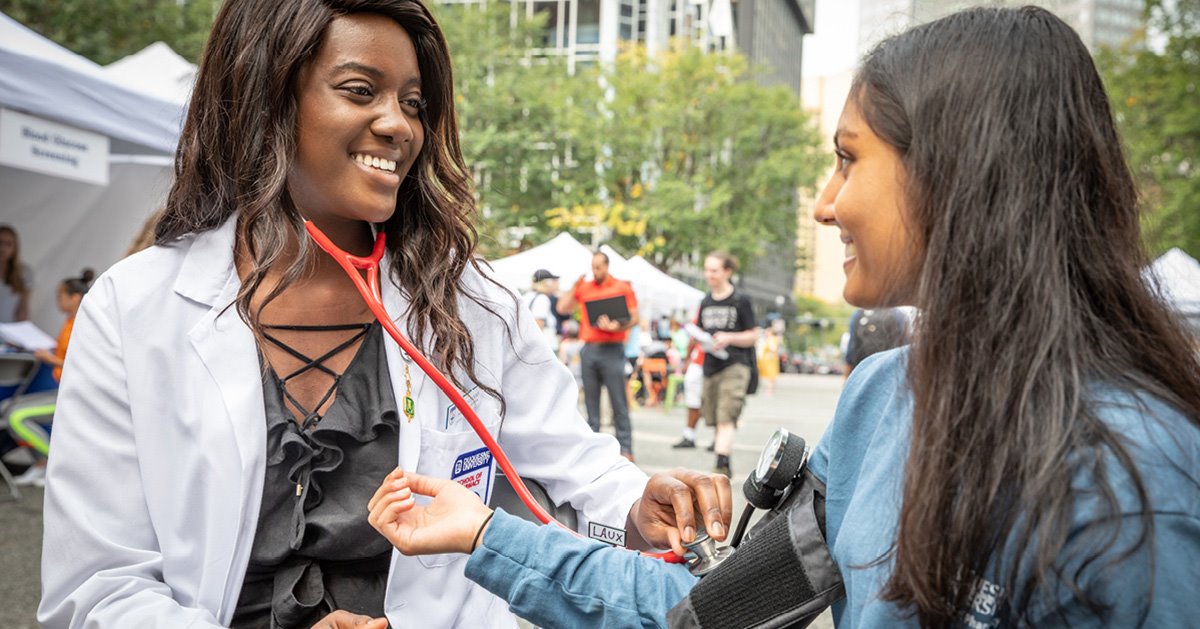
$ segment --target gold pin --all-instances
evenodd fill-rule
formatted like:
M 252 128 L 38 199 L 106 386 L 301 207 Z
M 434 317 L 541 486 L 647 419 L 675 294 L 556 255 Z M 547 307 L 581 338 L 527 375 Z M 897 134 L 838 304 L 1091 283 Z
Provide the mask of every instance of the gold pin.
M 415 403 L 411 395 L 412 391 L 411 383 L 410 370 L 407 361 L 404 367 L 404 374 L 406 390 L 403 402 L 403 411 L 409 424 L 415 416 Z

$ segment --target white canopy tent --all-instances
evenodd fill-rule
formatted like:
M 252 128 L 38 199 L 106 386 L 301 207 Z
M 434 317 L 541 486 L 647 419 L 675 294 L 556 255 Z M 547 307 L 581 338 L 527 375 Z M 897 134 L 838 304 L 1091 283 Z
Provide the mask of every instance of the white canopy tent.
M 197 67 L 179 55 L 165 43 L 160 41 L 152 44 L 142 50 L 103 67 L 104 74 L 114 81 L 130 88 L 169 102 L 184 104 L 189 99 L 197 71 Z
M 1200 332 L 1200 263 L 1179 248 L 1173 248 L 1154 261 L 1148 269 L 1148 273 L 1160 288 L 1163 298 L 1175 309 L 1189 320 L 1194 329 Z
M 600 250 L 609 256 L 609 271 L 614 277 L 631 282 L 639 303 L 639 313 L 646 318 L 656 318 L 663 315 L 690 314 L 697 308 L 704 293 L 662 272 L 639 256 L 627 259 L 605 244 Z M 566 233 L 562 233 L 545 243 L 514 255 L 491 262 L 496 280 L 515 290 L 521 291 L 529 289 L 534 271 L 545 268 L 559 276 L 565 288 L 582 276 L 590 277 L 590 266 L 593 252 Z
M 559 276 L 564 284 L 569 284 L 579 277 L 590 274 L 591 251 L 567 233 L 561 233 L 545 243 L 507 257 L 490 262 L 494 272 L 493 277 L 511 289 L 520 292 L 530 289 L 533 273 L 539 269 L 546 269 Z
M 0 13 L 0 114 L 5 128 L 0 133 L 0 222 L 11 224 L 20 234 L 22 259 L 35 272 L 30 316 L 39 326 L 53 334 L 63 320 L 54 303 L 55 286 L 62 279 L 77 275 L 84 266 L 101 273 L 121 256 L 148 216 L 162 204 L 171 180 L 171 163 L 183 117 L 182 103 L 164 100 L 113 81 L 100 66 L 50 41 Z M 90 163 L 90 172 L 82 172 L 84 163 Z
M 658 314 L 672 315 L 681 313 L 690 318 L 698 308 L 705 293 L 663 272 L 640 256 L 635 256 L 627 261 L 627 276 L 634 278 L 643 283 L 655 295 L 654 299 L 659 309 Z

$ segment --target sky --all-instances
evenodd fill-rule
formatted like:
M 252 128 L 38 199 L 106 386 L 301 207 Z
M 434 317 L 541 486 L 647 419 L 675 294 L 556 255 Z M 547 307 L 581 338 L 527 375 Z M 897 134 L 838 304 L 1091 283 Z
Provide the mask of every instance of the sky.
M 802 75 L 808 77 L 827 76 L 855 66 L 857 59 L 858 17 L 858 0 L 817 0 L 814 33 L 804 37 L 802 64 Z

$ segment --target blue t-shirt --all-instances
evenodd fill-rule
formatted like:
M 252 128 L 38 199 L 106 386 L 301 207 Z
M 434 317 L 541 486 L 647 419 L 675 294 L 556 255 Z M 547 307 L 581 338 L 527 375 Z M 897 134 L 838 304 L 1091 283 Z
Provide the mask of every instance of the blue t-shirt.
M 905 374 L 907 347 L 868 357 L 852 374 L 840 398 L 835 418 L 809 460 L 810 470 L 826 482 L 827 543 L 845 582 L 847 597 L 833 607 L 836 624 L 855 627 L 887 627 L 918 626 L 909 614 L 878 596 L 891 571 L 892 562 L 876 563 L 891 547 L 898 522 L 904 477 L 903 470 L 910 446 L 913 405 Z M 1154 551 L 1146 547 L 1120 562 L 1113 576 L 1085 569 L 1079 582 L 1088 594 L 1113 606 L 1111 617 L 1102 620 L 1089 614 L 1067 591 L 1035 602 L 1032 620 L 1036 626 L 1136 626 L 1140 612 L 1147 612 L 1145 627 L 1195 627 L 1200 618 L 1197 578 L 1200 574 L 1200 429 L 1174 409 L 1153 398 L 1099 387 L 1089 393 L 1094 409 L 1104 421 L 1126 439 L 1149 495 L 1154 521 Z M 962 622 L 963 627 L 1010 626 L 1002 614 L 1008 599 L 993 576 L 978 583 L 971 615 Z M 1136 495 L 1127 476 L 1111 463 L 1106 466 L 1124 514 L 1116 553 L 1127 548 L 1140 532 Z M 1077 531 L 1094 518 L 1098 497 L 1080 499 L 1074 520 Z M 1093 486 L 1087 479 L 1077 479 L 1076 487 Z M 1093 569 L 1108 563 L 1102 560 L 1091 563 Z M 1146 591 L 1153 576 L 1153 593 Z

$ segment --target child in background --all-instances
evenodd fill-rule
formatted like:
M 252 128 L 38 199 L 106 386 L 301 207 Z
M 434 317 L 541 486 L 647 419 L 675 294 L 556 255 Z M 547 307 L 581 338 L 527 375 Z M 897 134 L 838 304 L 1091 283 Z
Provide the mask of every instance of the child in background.
M 79 309 L 83 297 L 90 287 L 95 275 L 93 269 L 84 269 L 79 277 L 69 278 L 62 281 L 57 290 L 56 299 L 59 309 L 67 316 L 58 336 L 56 348 L 53 353 L 46 350 L 38 350 L 34 354 L 39 360 L 53 366 L 54 370 L 53 374 L 56 381 L 60 381 L 62 370 L 71 333 L 74 324 L 75 316 Z
M 90 286 L 95 275 L 91 269 L 84 269 L 79 277 L 65 279 L 59 285 L 56 296 L 57 306 L 67 317 L 59 334 L 54 352 L 42 349 L 35 351 L 34 355 L 37 359 L 54 367 L 53 374 L 56 381 L 60 381 L 68 345 L 76 314 L 79 309 L 82 299 Z M 38 455 L 35 463 L 14 480 L 19 486 L 44 486 L 45 482 L 47 459 L 43 456 Z M 22 421 L 14 417 L 9 428 L 19 439 L 23 439 Z

